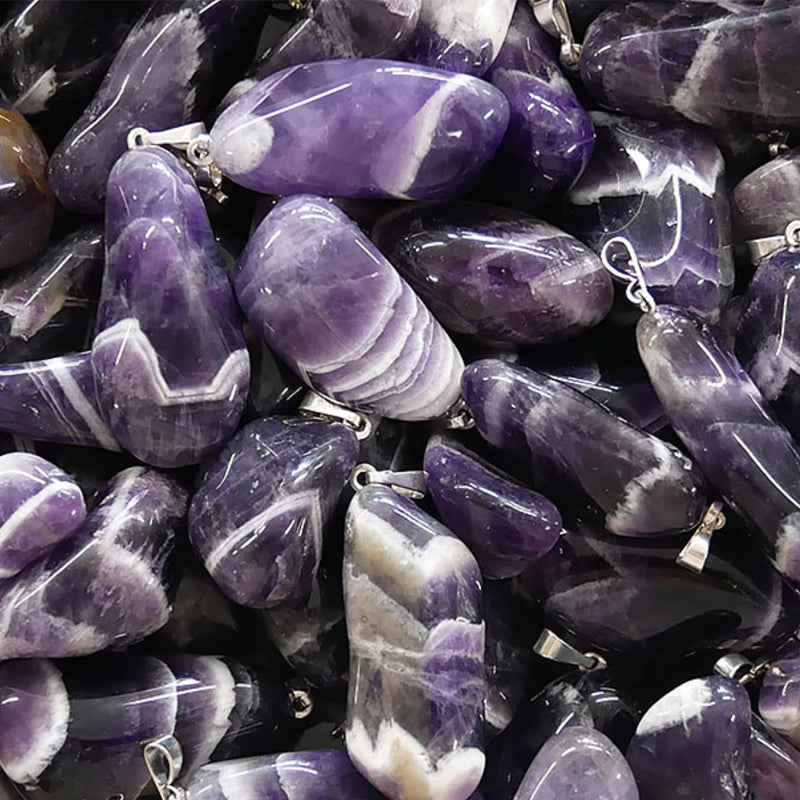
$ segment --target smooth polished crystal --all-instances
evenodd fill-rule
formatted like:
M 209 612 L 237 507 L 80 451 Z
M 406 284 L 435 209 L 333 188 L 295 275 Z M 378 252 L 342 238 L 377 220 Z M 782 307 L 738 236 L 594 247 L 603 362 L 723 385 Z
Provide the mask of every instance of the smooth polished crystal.
M 518 3 L 505 41 L 486 78 L 507 96 L 511 111 L 508 130 L 487 178 L 487 186 L 491 194 L 517 206 L 531 209 L 541 207 L 571 186 L 586 168 L 594 148 L 595 137 L 592 122 L 560 69 L 555 53 L 555 43 L 536 22 L 528 4 Z
M 67 657 L 90 654 L 111 647 L 135 643 L 163 625 L 169 616 L 168 590 L 172 555 L 187 504 L 185 491 L 169 477 L 137 466 L 119 473 L 105 488 L 78 535 L 52 549 L 48 555 L 0 585 L 0 659 L 39 657 Z
M 546 742 L 529 767 L 515 796 L 515 800 L 561 800 L 570 796 L 590 798 L 594 800 L 640 800 L 633 775 L 623 755 L 609 739 L 597 730 L 576 725 L 568 727 Z
M 753 524 L 763 546 L 779 571 L 792 581 L 800 582 L 800 450 L 787 431 L 772 415 L 763 396 L 732 353 L 708 325 L 677 307 L 661 306 L 643 316 L 638 324 L 637 335 L 641 356 L 673 427 L 704 473 L 729 504 Z
M 357 461 L 358 445 L 355 434 L 340 424 L 282 416 L 251 422 L 224 447 L 204 473 L 189 512 L 189 537 L 209 573 L 228 597 L 239 604 L 255 608 L 295 607 L 308 601 L 322 553 L 324 528 L 330 521 L 340 495 Z
M 800 73 L 793 67 L 794 43 L 800 28 L 800 7 L 791 0 L 766 0 L 762 2 L 724 3 L 633 2 L 611 8 L 596 19 L 585 35 L 579 73 L 587 90 L 601 104 L 639 118 L 666 119 L 680 118 L 721 129 L 740 128 L 758 131 L 797 127 L 800 122 L 797 95 L 800 90 Z
M 102 225 L 98 223 L 82 227 L 51 246 L 32 263 L 0 276 L 0 360 L 7 363 L 43 358 L 81 349 L 85 346 L 89 326 L 96 308 L 104 261 L 104 242 Z
M 125 39 L 93 99 L 52 154 L 49 166 L 50 179 L 60 202 L 70 211 L 88 214 L 102 213 L 109 174 L 116 160 L 125 152 L 127 135 L 134 126 L 159 131 L 202 118 L 216 99 L 219 88 L 228 88 L 231 72 L 235 76 L 238 63 L 245 64 L 257 41 L 266 10 L 265 4 L 241 0 L 162 0 L 153 4 Z
M 77 533 L 85 520 L 86 510 L 83 495 L 77 484 L 62 470 L 37 455 L 19 452 L 0 455 L 0 578 L 7 578 L 15 575 L 60 542 L 67 540 Z
M 791 641 L 771 660 L 762 682 L 759 697 L 759 712 L 766 723 L 795 746 L 800 746 L 800 644 Z
M 690 680 L 668 693 L 647 710 L 641 720 L 626 755 L 638 785 L 640 800 L 673 800 L 677 797 L 694 798 L 705 800 L 747 800 L 750 791 L 751 715 L 749 698 L 745 689 L 737 682 L 728 678 L 716 676 Z
M 691 461 L 674 446 L 635 428 L 600 405 L 561 382 L 534 371 L 492 358 L 469 364 L 462 378 L 463 396 L 474 417 L 477 429 L 485 440 L 520 462 L 531 485 L 577 515 L 580 505 L 602 512 L 606 529 L 621 536 L 636 537 L 667 534 L 690 529 L 697 524 L 705 510 L 706 496 L 703 478 Z
M 393 418 L 416 421 L 434 418 L 444 414 L 457 400 L 463 362 L 451 339 L 410 287 L 357 226 L 333 204 L 323 198 L 303 195 L 282 199 L 258 227 L 241 256 L 234 280 L 235 293 L 252 326 L 263 336 L 275 353 L 315 390 L 342 403 Z
M 668 125 L 595 112 L 591 115 L 597 136 L 594 154 L 585 172 L 569 192 L 565 222 L 567 229 L 599 253 L 607 242 L 618 235 L 628 239 L 641 264 L 647 287 L 657 301 L 685 307 L 715 322 L 731 292 L 735 278 L 731 246 L 731 227 L 723 158 L 713 140 L 705 132 L 681 125 Z M 633 275 L 631 266 L 620 262 L 616 267 Z
M 124 448 L 146 463 L 165 468 L 195 464 L 218 449 L 234 432 L 245 407 L 250 375 L 249 359 L 238 309 L 201 198 L 189 173 L 175 156 L 156 146 L 129 151 L 117 162 L 110 176 L 106 204 L 106 264 L 92 355 L 98 402 L 111 429 Z
M 562 529 L 561 517 L 555 505 L 546 498 L 503 475 L 455 440 L 436 436 L 430 440 L 425 452 L 424 467 L 426 483 L 440 516 L 447 527 L 461 538 L 474 554 L 485 577 L 504 578 L 516 575 L 551 549 L 555 544 Z
M 0 270 L 16 266 L 36 256 L 46 245 L 53 223 L 55 200 L 47 179 L 47 153 L 36 133 L 21 115 L 0 107 Z
M 437 318 L 450 331 L 495 344 L 542 344 L 573 338 L 599 323 L 610 310 L 613 297 L 612 283 L 598 258 L 584 245 L 562 230 L 518 212 L 484 204 L 443 202 L 402 207 L 379 220 L 372 233 L 376 244 L 407 280 Z
M 340 197 L 393 197 L 404 199 L 448 197 L 467 190 L 494 154 L 506 130 L 509 115 L 508 102 L 499 90 L 479 79 L 395 61 L 361 59 L 324 61 L 287 68 L 258 83 L 223 112 L 211 131 L 210 152 L 223 172 L 235 182 L 261 193 L 292 195 L 307 192 Z
M 753 800 L 783 800 L 800 796 L 800 753 L 763 723 L 756 714 L 752 714 L 752 737 L 751 784 Z
M 467 549 L 452 533 L 409 501 L 386 487 L 370 486 L 357 493 L 348 510 L 345 535 L 344 584 L 346 616 L 351 649 L 351 665 L 346 736 L 347 750 L 357 769 L 391 800 L 465 800 L 476 789 L 484 768 L 481 736 L 484 694 L 484 626 L 481 614 L 481 578 L 477 563 Z

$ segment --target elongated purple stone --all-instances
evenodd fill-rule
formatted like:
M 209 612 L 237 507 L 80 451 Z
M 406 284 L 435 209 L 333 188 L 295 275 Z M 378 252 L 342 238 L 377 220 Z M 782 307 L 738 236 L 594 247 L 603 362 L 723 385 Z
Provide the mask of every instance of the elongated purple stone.
M 627 758 L 636 780 L 641 800 L 673 800 L 677 797 L 698 798 L 705 800 L 744 800 L 749 797 L 750 784 L 751 734 L 751 710 L 747 692 L 739 683 L 727 678 L 715 676 L 688 681 L 662 697 L 643 716 L 627 752 Z
M 313 389 L 344 404 L 398 419 L 423 420 L 443 415 L 458 399 L 462 359 L 449 337 L 405 281 L 345 213 L 323 198 L 304 195 L 282 199 L 257 228 L 240 258 L 234 284 L 238 300 L 253 327 L 260 332 L 275 352 Z
M 76 483 L 62 470 L 38 456 L 26 453 L 8 453 L 0 457 L 0 579 L 15 575 L 58 543 L 75 535 L 82 526 L 86 513 L 83 495 Z
M 795 746 L 800 746 L 800 644 L 793 642 L 786 645 L 771 661 L 763 680 L 759 696 L 759 711 L 763 719 L 771 728 L 779 733 Z
M 106 266 L 91 361 L 101 410 L 120 443 L 142 461 L 161 467 L 176 467 L 196 463 L 220 447 L 235 430 L 245 406 L 250 375 L 249 360 L 234 295 L 223 268 L 206 212 L 195 184 L 181 162 L 161 148 L 150 147 L 129 151 L 117 162 L 110 176 L 106 206 Z
M 243 605 L 258 608 L 296 607 L 308 601 L 322 553 L 323 531 L 357 460 L 358 444 L 354 434 L 342 425 L 287 417 L 274 417 L 250 423 L 225 446 L 204 474 L 188 514 L 190 538 L 210 574 L 229 598 Z
M 515 796 L 515 800 L 562 800 L 571 794 L 576 797 L 590 797 L 594 800 L 640 800 L 635 780 L 625 759 L 610 739 L 595 729 L 573 724 L 554 736 L 543 746 L 529 767 Z
M 481 579 L 477 563 L 464 545 L 439 523 L 387 487 L 371 486 L 357 493 L 348 510 L 345 538 L 344 587 L 351 662 L 346 739 L 349 754 L 357 769 L 392 800 L 464 800 L 476 789 L 484 768 L 481 736 L 484 695 L 484 626 L 481 615 Z
M 752 770 L 751 783 L 753 800 L 786 800 L 800 795 L 800 753 L 768 727 L 757 715 L 752 714 Z
M 449 197 L 467 189 L 497 150 L 508 123 L 508 102 L 499 90 L 478 79 L 394 61 L 362 59 L 325 61 L 297 66 L 274 74 L 253 87 L 220 115 L 211 132 L 211 155 L 226 175 L 237 183 L 263 193 L 291 195 L 306 192 L 339 197 L 394 197 L 404 199 Z
M 585 172 L 569 192 L 565 223 L 567 229 L 599 253 L 607 242 L 618 235 L 627 238 L 639 258 L 647 286 L 657 302 L 681 305 L 715 322 L 731 292 L 734 280 L 730 215 L 722 156 L 710 136 L 689 126 L 668 125 L 595 112 L 591 115 L 597 135 L 596 149 Z
M 521 461 L 530 474 L 532 485 L 557 501 L 561 498 L 574 509 L 581 496 L 603 511 L 606 529 L 621 536 L 650 536 L 686 530 L 697 524 L 705 509 L 705 486 L 699 471 L 677 448 L 633 427 L 592 400 L 560 382 L 536 372 L 497 360 L 487 359 L 468 365 L 462 380 L 463 396 L 474 416 L 478 431 L 489 443 Z
M 790 580 L 800 581 L 800 451 L 787 430 L 774 418 L 759 390 L 730 351 L 706 324 L 681 309 L 661 305 L 638 322 L 637 335 L 641 356 L 672 425 L 705 474 L 733 507 L 749 520 L 761 534 L 760 540 L 779 571 Z
M 49 166 L 50 179 L 60 202 L 72 212 L 98 214 L 102 212 L 108 177 L 115 162 L 125 152 L 127 135 L 135 126 L 158 131 L 193 121 L 204 114 L 215 99 L 216 85 L 222 75 L 227 76 L 252 53 L 266 9 L 259 3 L 236 0 L 183 0 L 179 3 L 164 1 L 153 4 L 128 35 L 92 101 L 52 154 Z
M 540 207 L 571 186 L 586 168 L 594 148 L 595 136 L 592 122 L 561 71 L 555 56 L 554 42 L 535 21 L 531 10 L 525 3 L 518 3 L 503 46 L 486 77 L 506 95 L 511 107 L 509 126 L 487 179 L 492 194 L 516 205 L 531 209 Z
M 503 344 L 528 344 L 547 343 L 572 338 L 599 323 L 610 310 L 613 297 L 612 284 L 599 259 L 588 248 L 568 234 L 524 214 L 489 205 L 466 203 L 430 203 L 398 209 L 379 220 L 373 231 L 373 239 L 446 328 L 453 332 L 475 337 L 485 342 Z
M 91 510 L 80 533 L 0 586 L 0 659 L 88 655 L 106 648 L 136 642 L 161 627 L 169 617 L 168 582 L 171 557 L 186 508 L 186 493 L 171 479 L 152 471 L 137 467 L 122 471 L 106 486 L 99 503 Z
M 554 546 L 562 529 L 561 517 L 556 507 L 546 498 L 520 485 L 499 473 L 454 440 L 436 436 L 430 440 L 425 452 L 424 468 L 427 485 L 442 519 L 447 527 L 466 543 L 477 559 L 483 574 L 490 578 L 503 578 L 517 575 Z

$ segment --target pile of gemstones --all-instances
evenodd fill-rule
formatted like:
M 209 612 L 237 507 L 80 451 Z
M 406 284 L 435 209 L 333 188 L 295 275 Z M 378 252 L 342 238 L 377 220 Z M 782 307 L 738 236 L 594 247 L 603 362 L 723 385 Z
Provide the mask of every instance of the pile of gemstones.
M 795 0 L 195 0 L 28 0 L 0 4 L 0 800 L 733 800 L 800 800 L 800 3 Z

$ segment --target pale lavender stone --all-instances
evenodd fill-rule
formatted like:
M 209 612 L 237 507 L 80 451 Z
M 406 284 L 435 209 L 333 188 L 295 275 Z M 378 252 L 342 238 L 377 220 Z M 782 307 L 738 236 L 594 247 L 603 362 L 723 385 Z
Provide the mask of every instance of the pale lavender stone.
M 683 306 L 715 322 L 731 292 L 734 280 L 730 216 L 722 155 L 708 134 L 686 126 L 668 125 L 595 112 L 591 116 L 596 128 L 597 144 L 587 169 L 569 192 L 564 226 L 599 254 L 608 240 L 621 235 L 630 242 L 640 261 L 646 283 L 657 302 Z M 630 274 L 632 270 L 623 262 L 616 266 Z
M 409 501 L 386 487 L 370 486 L 357 493 L 348 510 L 345 535 L 344 583 L 346 616 L 351 650 L 351 662 L 346 739 L 348 752 L 357 769 L 392 800 L 464 800 L 476 789 L 484 768 L 481 738 L 484 691 L 484 626 L 481 614 L 481 580 L 478 566 L 468 549 L 452 533 Z
M 578 240 L 551 225 L 521 213 L 490 205 L 444 202 L 402 207 L 379 220 L 372 232 L 376 244 L 448 330 L 494 344 L 542 344 L 574 338 L 599 323 L 610 310 L 613 298 L 612 282 L 596 255 Z
M 160 628 L 168 620 L 170 561 L 186 508 L 186 493 L 171 479 L 150 470 L 138 467 L 122 471 L 109 483 L 89 515 L 80 533 L 0 586 L 0 658 L 63 657 L 91 654 L 112 646 L 131 644 Z
M 739 683 L 727 678 L 716 676 L 688 681 L 665 695 L 645 712 L 627 752 L 627 758 L 637 782 L 641 800 L 673 800 L 677 797 L 698 798 L 705 800 L 747 800 L 750 789 L 751 732 L 751 710 L 747 692 Z
M 84 523 L 86 511 L 83 495 L 77 484 L 62 470 L 37 455 L 19 452 L 0 455 L 0 578 L 12 577 L 56 545 L 75 535 Z
M 779 733 L 795 746 L 800 746 L 800 644 L 793 642 L 788 644 L 770 661 L 768 670 L 764 675 L 759 696 L 759 711 L 763 719 L 771 728 Z
M 361 59 L 325 61 L 291 67 L 260 81 L 220 115 L 211 132 L 211 153 L 223 172 L 235 182 L 261 193 L 292 195 L 305 192 L 342 197 L 393 197 L 404 199 L 447 197 L 466 191 L 498 148 L 508 123 L 508 102 L 499 90 L 479 79 L 395 61 Z
M 639 793 L 631 770 L 622 754 L 606 736 L 596 730 L 578 725 L 568 727 L 545 743 L 529 767 L 515 796 L 515 800 L 560 800 L 571 795 L 599 800 L 639 800 Z
M 580 505 L 595 515 L 601 510 L 607 530 L 622 536 L 651 536 L 687 530 L 696 525 L 705 510 L 706 494 L 702 475 L 687 457 L 675 447 L 632 426 L 597 403 L 563 383 L 536 372 L 498 360 L 487 359 L 468 365 L 462 380 L 463 396 L 475 419 L 477 430 L 488 442 L 519 461 L 533 486 L 576 514 Z
M 234 280 L 237 297 L 252 326 L 264 337 L 275 353 L 315 390 L 344 404 L 394 418 L 414 421 L 435 418 L 445 413 L 458 399 L 462 359 L 449 337 L 405 281 L 352 221 L 333 204 L 322 198 L 304 195 L 282 199 L 261 223 L 242 254 Z
M 106 207 L 106 265 L 92 354 L 98 401 L 107 422 L 122 446 L 144 462 L 157 466 L 174 467 L 197 463 L 218 449 L 235 430 L 245 406 L 251 371 L 239 314 L 200 195 L 187 170 L 176 157 L 156 146 L 129 151 L 116 163 L 109 179 Z
M 505 578 L 517 575 L 554 546 L 562 529 L 561 517 L 556 506 L 545 497 L 524 487 L 499 472 L 454 440 L 436 436 L 430 440 L 425 452 L 424 467 L 427 487 L 446 526 L 466 543 L 475 556 L 484 575 L 490 578 Z
M 731 506 L 752 523 L 764 548 L 781 574 L 793 581 L 800 581 L 800 451 L 788 432 L 772 415 L 763 396 L 732 353 L 708 325 L 681 309 L 669 306 L 661 306 L 643 316 L 638 324 L 637 337 L 642 359 L 673 427 L 704 473 Z
M 488 175 L 488 188 L 492 194 L 516 205 L 521 204 L 528 209 L 540 207 L 571 186 L 586 168 L 594 148 L 595 136 L 592 121 L 560 69 L 555 53 L 555 43 L 535 21 L 531 8 L 526 3 L 518 3 L 505 41 L 486 78 L 507 96 L 511 112 L 508 130 Z
M 284 417 L 274 417 L 250 423 L 225 446 L 204 473 L 188 514 L 190 540 L 217 584 L 234 602 L 254 608 L 296 607 L 308 602 L 322 554 L 324 528 L 328 523 L 359 455 L 357 437 L 344 426 L 321 421 Z
M 107 180 L 114 162 L 125 152 L 127 135 L 132 128 L 141 126 L 157 132 L 201 118 L 215 99 L 216 86 L 221 76 L 235 73 L 237 62 L 245 63 L 255 44 L 267 8 L 261 3 L 232 0 L 183 0 L 178 3 L 166 1 L 154 3 L 128 35 L 92 101 L 52 154 L 49 166 L 49 176 L 58 199 L 69 211 L 91 214 L 102 213 Z
M 768 727 L 754 714 L 752 718 L 752 774 L 751 778 L 752 800 L 785 800 L 800 796 L 800 753 Z

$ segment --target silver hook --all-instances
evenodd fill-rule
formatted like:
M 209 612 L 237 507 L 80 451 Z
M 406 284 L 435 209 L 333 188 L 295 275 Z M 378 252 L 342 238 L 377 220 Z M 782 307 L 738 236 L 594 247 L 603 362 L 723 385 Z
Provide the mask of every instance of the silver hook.
M 338 422 L 354 432 L 359 442 L 367 439 L 372 434 L 373 425 L 368 417 L 313 391 L 309 391 L 304 397 L 298 409 L 298 413 L 302 416 L 316 418 L 332 422 Z
M 175 737 L 168 735 L 146 744 L 143 751 L 145 762 L 149 773 L 161 800 L 185 800 L 185 794 L 184 790 L 173 785 L 183 766 L 183 756 L 181 746 Z
M 576 42 L 566 6 L 564 0 L 529 0 L 532 6 L 535 17 L 540 26 L 551 36 L 560 40 L 560 60 L 564 66 L 572 70 L 577 68 L 581 56 L 582 46 Z
M 696 529 L 676 559 L 676 563 L 696 573 L 702 573 L 710 552 L 711 540 L 714 532 L 722 528 L 726 523 L 726 518 L 723 512 L 723 502 L 715 501 L 707 510 L 700 524 Z
M 782 234 L 754 239 L 747 242 L 748 249 L 753 263 L 757 264 L 769 257 L 785 250 L 797 250 L 800 246 L 800 220 L 789 221 Z
M 417 470 L 402 471 L 380 470 L 368 463 L 361 463 L 354 467 L 350 481 L 352 487 L 355 491 L 359 491 L 369 485 L 382 485 L 390 488 L 399 494 L 415 500 L 424 498 L 427 491 L 424 472 Z
M 591 651 L 584 653 L 563 640 L 552 631 L 546 628 L 541 633 L 533 647 L 533 652 L 540 656 L 556 662 L 576 666 L 583 671 L 592 671 L 607 668 L 607 661 L 598 654 Z
M 752 681 L 769 668 L 769 662 L 765 660 L 755 664 L 739 653 L 729 653 L 717 660 L 713 667 L 713 671 L 717 674 L 735 680 L 740 683 L 745 684 Z
M 626 291 L 626 297 L 644 312 L 653 311 L 656 307 L 655 300 L 647 287 L 643 269 L 631 242 L 626 237 L 617 236 L 608 240 L 603 246 L 601 253 L 601 260 L 604 267 L 612 276 L 627 284 Z M 628 265 L 633 271 L 633 275 L 614 266 L 611 249 L 620 246 L 625 250 Z

